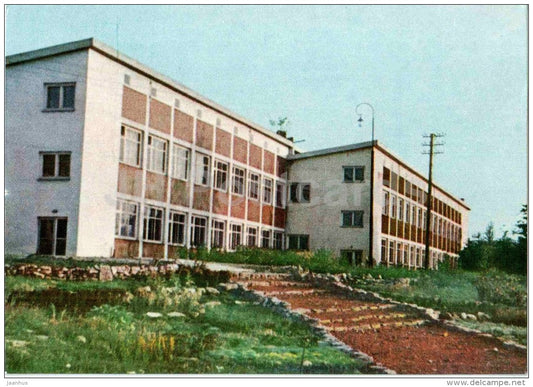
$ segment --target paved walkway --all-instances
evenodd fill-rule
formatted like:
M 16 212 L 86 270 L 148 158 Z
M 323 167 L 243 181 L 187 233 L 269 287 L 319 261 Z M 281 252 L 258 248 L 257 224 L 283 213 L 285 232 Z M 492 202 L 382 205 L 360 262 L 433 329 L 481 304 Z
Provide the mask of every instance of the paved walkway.
M 288 274 L 259 273 L 253 274 L 247 273 L 233 279 L 251 289 L 256 290 L 290 303 L 290 307 L 317 319 L 333 335 L 351 347 L 372 356 L 375 362 L 402 374 L 525 374 L 527 369 L 527 355 L 518 349 L 505 347 L 502 342 L 494 338 L 466 333 L 450 329 L 441 324 L 428 321 L 414 312 L 407 312 L 395 304 L 380 303 L 358 300 L 355 295 L 318 288 L 309 283 L 293 281 Z

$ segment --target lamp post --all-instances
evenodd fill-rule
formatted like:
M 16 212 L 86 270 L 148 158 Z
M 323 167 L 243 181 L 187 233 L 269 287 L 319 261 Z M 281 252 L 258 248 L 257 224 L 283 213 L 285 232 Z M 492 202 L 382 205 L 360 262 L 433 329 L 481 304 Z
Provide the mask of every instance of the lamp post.
M 371 161 L 370 184 L 370 206 L 369 229 L 369 256 L 368 263 L 371 268 L 374 262 L 373 255 L 373 216 L 374 204 L 373 200 L 374 186 L 374 109 L 372 105 L 365 102 L 357 105 L 355 110 L 359 117 L 358 121 L 359 127 L 362 127 L 363 120 L 362 115 L 359 111 L 360 106 L 368 106 L 371 110 L 372 116 L 371 127 L 372 131 L 371 148 Z

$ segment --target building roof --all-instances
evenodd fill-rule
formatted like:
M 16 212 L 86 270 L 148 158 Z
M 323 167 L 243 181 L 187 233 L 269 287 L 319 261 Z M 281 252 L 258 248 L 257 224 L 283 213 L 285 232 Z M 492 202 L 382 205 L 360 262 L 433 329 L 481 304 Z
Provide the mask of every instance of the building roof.
M 289 161 L 296 161 L 314 157 L 327 156 L 334 154 L 366 149 L 370 149 L 372 146 L 372 141 L 358 143 L 323 149 L 291 155 L 287 156 Z M 427 182 L 427 178 L 400 159 L 376 140 L 374 140 L 373 144 L 375 148 L 379 150 L 387 156 L 397 162 L 412 173 Z M 436 188 L 448 197 L 456 202 L 460 205 L 470 211 L 470 209 L 463 200 L 457 198 L 446 191 L 434 183 L 432 187 Z
M 87 49 L 92 49 L 113 60 L 154 80 L 220 113 L 273 139 L 293 149 L 298 150 L 292 141 L 269 130 L 233 112 L 219 104 L 205 97 L 176 81 L 146 66 L 111 47 L 93 38 L 66 43 L 26 52 L 12 55 L 6 57 L 6 66 L 10 66 L 27 62 Z

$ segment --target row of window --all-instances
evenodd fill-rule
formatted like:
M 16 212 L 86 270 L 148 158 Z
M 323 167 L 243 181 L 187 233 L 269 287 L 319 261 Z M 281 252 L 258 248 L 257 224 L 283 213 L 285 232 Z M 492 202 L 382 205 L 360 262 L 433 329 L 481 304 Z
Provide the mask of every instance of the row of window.
M 167 218 L 168 226 L 168 234 L 166 240 L 171 245 L 186 245 L 188 229 L 191 246 L 207 246 L 208 224 L 208 217 L 192 215 L 190 227 L 187 229 L 187 214 L 183 212 L 170 210 Z M 259 231 L 259 227 L 253 226 L 246 226 L 236 223 L 229 223 L 229 249 L 233 250 L 240 246 L 244 246 L 283 249 L 283 233 L 263 228 Z M 138 235 L 137 226 L 140 203 L 119 199 L 117 202 L 116 223 L 115 235 L 122 238 L 137 239 Z M 154 206 L 145 205 L 144 209 L 142 237 L 145 242 L 163 243 L 164 238 L 165 209 Z M 225 242 L 227 222 L 219 219 L 212 219 L 210 230 L 211 234 L 211 248 L 225 248 Z
M 388 265 L 410 267 L 424 267 L 425 252 L 425 248 L 420 246 L 399 241 L 389 240 L 387 238 L 383 238 L 381 244 L 381 263 Z M 431 256 L 430 266 L 435 267 L 437 263 L 443 260 L 445 253 L 437 251 L 430 250 Z
M 266 204 L 273 204 L 274 198 L 276 206 L 283 208 L 285 204 L 285 184 L 279 181 L 275 181 L 275 193 L 274 189 L 274 180 L 237 166 L 230 167 L 229 163 L 215 158 L 213 166 L 213 179 L 212 184 L 215 189 L 225 192 L 229 191 L 233 194 L 247 197 L 254 200 L 260 200 Z M 173 149 L 170 165 L 170 175 L 174 178 L 188 181 L 191 168 L 194 168 L 194 183 L 198 185 L 209 186 L 211 179 L 211 157 L 201 153 L 195 153 L 194 161 L 191 166 L 191 153 L 190 149 L 172 143 Z M 142 167 L 142 132 L 122 125 L 121 133 L 120 162 L 137 167 Z M 148 135 L 147 162 L 147 169 L 154 172 L 167 173 L 166 167 L 167 163 L 167 149 L 168 141 L 164 140 L 152 135 Z
M 427 214 L 426 210 L 407 200 L 385 190 L 384 189 L 383 194 L 382 214 L 414 226 L 426 230 L 426 226 Z M 460 241 L 460 226 L 456 225 L 436 214 L 432 214 L 432 222 L 431 229 L 434 234 L 445 237 L 452 241 Z

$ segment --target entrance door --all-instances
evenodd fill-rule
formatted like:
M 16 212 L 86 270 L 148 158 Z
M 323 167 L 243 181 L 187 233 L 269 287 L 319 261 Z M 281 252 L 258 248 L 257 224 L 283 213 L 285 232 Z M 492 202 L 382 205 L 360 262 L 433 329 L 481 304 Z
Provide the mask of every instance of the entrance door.
M 37 254 L 48 255 L 53 255 L 64 256 L 66 252 L 67 224 L 67 218 L 57 218 L 48 217 L 44 218 L 39 218 L 39 243 L 38 245 Z

